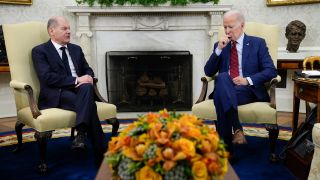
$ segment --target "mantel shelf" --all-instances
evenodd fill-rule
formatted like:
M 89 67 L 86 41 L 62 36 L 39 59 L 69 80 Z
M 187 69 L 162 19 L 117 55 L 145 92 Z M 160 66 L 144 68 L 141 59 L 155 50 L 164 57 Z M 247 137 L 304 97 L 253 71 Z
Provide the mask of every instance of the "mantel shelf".
M 162 5 L 151 7 L 147 7 L 139 5 L 134 5 L 116 6 L 108 7 L 92 6 L 92 7 L 84 5 L 74 6 L 66 6 L 66 7 L 69 12 L 76 13 L 95 13 L 93 14 L 100 13 L 113 13 L 111 14 L 118 13 L 180 13 L 190 12 L 199 13 L 221 12 L 223 12 L 227 11 L 231 9 L 232 5 L 214 5 L 210 3 L 211 4 L 193 4 L 185 6 L 178 6 Z

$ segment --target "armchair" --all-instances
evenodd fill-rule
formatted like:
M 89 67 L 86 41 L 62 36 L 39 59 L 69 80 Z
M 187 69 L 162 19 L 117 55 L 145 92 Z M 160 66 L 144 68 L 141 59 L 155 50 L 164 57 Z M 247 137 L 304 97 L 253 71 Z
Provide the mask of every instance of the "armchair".
M 314 145 L 315 145 L 314 150 L 313 158 L 311 164 L 310 170 L 309 173 L 308 180 L 315 180 L 320 179 L 320 123 L 315 123 L 312 132 L 312 137 Z
M 38 110 L 37 102 L 40 89 L 38 79 L 34 69 L 31 54 L 31 49 L 37 45 L 49 40 L 46 28 L 46 24 L 41 22 L 25 22 L 27 23 L 13 24 L 4 24 L 3 26 L 4 36 L 8 58 L 10 68 L 11 78 L 10 86 L 13 90 L 16 105 L 17 115 L 17 121 L 15 127 L 18 143 L 15 152 L 20 152 L 22 145 L 22 128 L 26 125 L 35 130 L 34 136 L 39 146 L 40 154 L 40 164 L 38 167 L 41 172 L 47 172 L 46 157 L 46 147 L 47 141 L 51 138 L 53 130 L 64 128 L 71 128 L 75 126 L 75 119 L 76 115 L 74 112 L 57 108 L 53 108 L 42 110 Z M 119 123 L 116 117 L 116 106 L 112 104 L 108 104 L 100 95 L 96 86 L 97 78 L 94 81 L 94 86 L 97 99 L 97 108 L 99 119 L 104 120 L 112 124 L 112 134 L 113 136 L 117 134 Z
M 278 137 L 279 131 L 277 123 L 277 116 L 275 96 L 275 92 L 276 84 L 281 81 L 280 75 L 265 84 L 268 90 L 270 97 L 270 102 L 256 102 L 244 105 L 238 106 L 238 115 L 241 122 L 249 123 L 253 123 L 264 124 L 269 133 L 270 150 L 271 154 L 270 159 L 272 161 L 276 161 L 276 156 L 275 151 L 276 141 Z M 272 25 L 264 24 L 253 22 L 247 22 L 245 26 L 245 32 L 250 35 L 261 37 L 265 39 L 271 56 L 275 65 L 276 65 L 279 34 L 279 27 L 276 25 Z M 214 104 L 212 99 L 206 100 L 208 85 L 208 83 L 213 81 L 215 77 L 202 77 L 201 80 L 203 83 L 202 89 L 199 98 L 192 108 L 192 113 L 198 117 L 202 119 L 209 120 L 217 120 Z M 224 33 L 223 26 L 219 30 L 218 37 L 220 38 Z

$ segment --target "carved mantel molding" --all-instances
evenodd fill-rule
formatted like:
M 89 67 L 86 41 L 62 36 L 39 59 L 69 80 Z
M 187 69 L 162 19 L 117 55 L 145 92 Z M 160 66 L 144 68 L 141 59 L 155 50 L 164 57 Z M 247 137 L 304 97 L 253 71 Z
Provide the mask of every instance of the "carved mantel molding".
M 105 14 L 109 14 L 130 13 L 166 13 L 171 12 L 171 13 L 175 12 L 178 13 L 189 12 L 187 13 L 194 12 L 206 13 L 213 12 L 225 12 L 231 9 L 232 5 L 214 5 L 210 3 L 206 4 L 192 4 L 185 6 L 178 6 L 162 5 L 150 7 L 141 6 L 137 5 L 117 6 L 107 7 L 93 6 L 93 7 L 78 5 L 80 6 L 67 6 L 68 11 L 74 13 L 84 13 Z
M 213 44 L 218 33 L 218 27 L 222 25 L 222 18 L 224 13 L 232 8 L 232 5 L 195 4 L 184 6 L 177 6 L 163 5 L 155 7 L 146 7 L 137 5 L 105 7 L 95 6 L 91 7 L 82 5 L 78 6 L 66 6 L 67 11 L 76 15 L 76 19 L 77 27 L 76 34 L 84 51 L 86 58 L 91 66 L 95 62 L 91 62 L 92 47 L 91 44 L 92 43 L 91 38 L 94 38 L 94 31 L 113 31 L 117 30 L 124 31 L 135 31 L 139 30 L 150 31 L 155 30 L 166 31 L 171 30 L 175 31 L 180 30 L 205 30 L 207 33 L 211 43 Z

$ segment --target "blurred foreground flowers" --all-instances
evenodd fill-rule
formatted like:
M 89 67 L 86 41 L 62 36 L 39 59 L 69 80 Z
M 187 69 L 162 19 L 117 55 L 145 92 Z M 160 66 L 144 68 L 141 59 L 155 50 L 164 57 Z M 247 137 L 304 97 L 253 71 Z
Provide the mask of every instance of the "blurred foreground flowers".
M 165 109 L 157 113 L 149 113 L 141 117 L 120 133 L 118 137 L 114 137 L 109 143 L 108 150 L 106 154 L 108 164 L 113 171 L 114 178 L 126 180 L 133 179 L 143 180 L 148 179 L 195 179 L 199 180 L 216 179 L 221 179 L 227 171 L 227 160 L 228 154 L 225 149 L 225 145 L 220 140 L 216 131 L 204 124 L 195 116 L 187 114 L 177 114 L 173 112 L 169 112 Z

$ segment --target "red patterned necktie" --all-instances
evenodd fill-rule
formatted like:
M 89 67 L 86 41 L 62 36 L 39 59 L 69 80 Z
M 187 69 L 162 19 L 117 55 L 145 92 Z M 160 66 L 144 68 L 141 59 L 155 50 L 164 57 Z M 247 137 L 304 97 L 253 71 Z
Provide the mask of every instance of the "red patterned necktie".
M 230 75 L 232 79 L 238 76 L 239 76 L 239 66 L 238 55 L 236 45 L 237 42 L 235 41 L 231 41 L 231 50 L 230 71 Z

